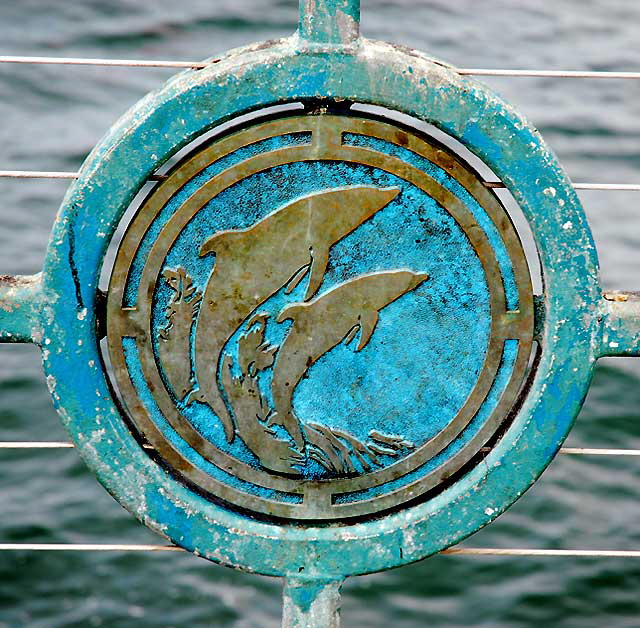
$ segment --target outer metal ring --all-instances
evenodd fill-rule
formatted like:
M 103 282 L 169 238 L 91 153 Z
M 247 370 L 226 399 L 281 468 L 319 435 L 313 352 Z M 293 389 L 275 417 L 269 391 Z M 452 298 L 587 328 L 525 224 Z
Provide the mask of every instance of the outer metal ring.
M 499 515 L 531 485 L 549 463 L 571 427 L 586 394 L 596 356 L 598 326 L 594 309 L 599 297 L 597 256 L 584 213 L 566 175 L 535 129 L 487 88 L 417 53 L 401 51 L 388 44 L 362 41 L 352 54 L 335 54 L 328 65 L 324 54 L 299 53 L 294 39 L 236 52 L 202 70 L 183 73 L 137 105 L 92 152 L 64 200 L 49 244 L 43 278 L 47 304 L 43 342 L 51 338 L 59 349 L 44 354 L 44 366 L 54 401 L 83 458 L 110 492 L 148 526 L 190 550 L 218 562 L 271 575 L 298 574 L 302 568 L 307 576 L 334 577 L 373 572 L 418 560 L 461 540 Z M 100 269 L 111 237 L 127 208 L 150 174 L 179 149 L 209 129 L 243 113 L 281 102 L 331 97 L 381 105 L 434 124 L 472 150 L 508 186 L 527 219 L 537 243 L 545 286 L 545 319 L 540 321 L 542 350 L 533 382 L 507 432 L 481 464 L 429 501 L 378 519 L 353 525 L 296 527 L 264 523 L 229 512 L 171 477 L 143 452 L 116 408 L 101 362 L 95 316 Z

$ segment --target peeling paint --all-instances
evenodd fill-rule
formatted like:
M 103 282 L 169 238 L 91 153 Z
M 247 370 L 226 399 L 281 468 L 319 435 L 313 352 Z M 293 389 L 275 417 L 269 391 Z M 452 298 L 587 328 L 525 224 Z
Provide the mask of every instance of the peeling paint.
M 34 342 L 38 343 L 41 336 L 40 325 L 40 315 L 42 300 L 42 279 L 41 274 L 30 276 L 12 276 L 4 275 L 0 276 L 0 342 Z
M 421 53 L 384 43 L 359 39 L 353 49 L 301 50 L 299 36 L 237 49 L 197 71 L 183 72 L 140 102 L 116 124 L 90 154 L 62 204 L 47 253 L 44 275 L 25 282 L 0 277 L 0 340 L 46 343 L 43 357 L 47 383 L 57 409 L 85 461 L 113 495 L 146 525 L 190 550 L 223 564 L 270 575 L 299 575 L 299 569 L 319 578 L 339 580 L 345 575 L 377 571 L 420 559 L 456 542 L 493 520 L 525 491 L 549 463 L 571 427 L 586 392 L 596 357 L 613 353 L 637 356 L 640 349 L 638 299 L 602 299 L 595 248 L 580 203 L 558 162 L 534 128 L 486 87 Z M 505 182 L 525 214 L 538 246 L 545 279 L 545 293 L 538 303 L 538 335 L 543 348 L 531 390 L 507 433 L 480 464 L 442 493 L 398 513 L 347 525 L 301 526 L 257 521 L 204 498 L 171 476 L 142 449 L 121 418 L 102 371 L 95 322 L 96 292 L 100 266 L 111 238 L 129 204 L 151 173 L 196 137 L 238 115 L 282 101 L 293 102 L 328 96 L 343 100 L 377 104 L 419 118 L 458 138 Z M 338 43 L 353 35 L 355 16 L 343 7 L 338 30 L 330 32 Z M 309 592 L 293 606 L 308 615 L 315 602 Z M 96 221 L 95 207 L 101 207 L 100 221 Z

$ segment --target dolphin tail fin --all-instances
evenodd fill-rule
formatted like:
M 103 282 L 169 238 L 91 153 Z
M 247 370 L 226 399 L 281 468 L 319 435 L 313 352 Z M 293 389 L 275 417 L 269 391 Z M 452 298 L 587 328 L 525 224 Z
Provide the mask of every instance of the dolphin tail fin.
M 361 336 L 356 351 L 359 351 L 365 347 L 369 341 L 374 331 L 379 319 L 379 315 L 376 309 L 368 310 L 362 313 L 360 320 Z

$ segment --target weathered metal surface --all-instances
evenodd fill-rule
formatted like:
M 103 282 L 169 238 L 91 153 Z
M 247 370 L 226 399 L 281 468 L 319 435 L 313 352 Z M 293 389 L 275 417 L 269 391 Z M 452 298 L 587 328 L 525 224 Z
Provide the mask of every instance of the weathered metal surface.
M 348 47 L 358 43 L 360 18 L 360 0 L 301 0 L 298 34 L 299 44 L 302 48 L 315 47 L 315 48 Z
M 255 512 L 292 519 L 334 519 L 367 515 L 421 496 L 466 464 L 492 436 L 516 401 L 529 363 L 533 331 L 532 291 L 524 252 L 503 206 L 466 165 L 443 147 L 391 124 L 355 116 L 303 115 L 271 121 L 228 135 L 186 157 L 143 203 L 123 237 L 111 277 L 107 323 L 111 361 L 129 418 L 170 466 L 210 495 Z
M 358 3 L 339 0 L 303 1 L 300 32 L 293 37 L 236 50 L 198 70 L 184 72 L 132 108 L 94 149 L 65 198 L 54 227 L 41 277 L 0 279 L 0 340 L 39 342 L 51 397 L 84 459 L 111 493 L 146 525 L 200 556 L 241 569 L 306 580 L 291 583 L 285 596 L 287 625 L 328 625 L 335 620 L 338 584 L 345 576 L 377 571 L 421 559 L 464 538 L 499 515 L 531 485 L 555 455 L 582 405 L 596 359 L 603 355 L 637 355 L 640 344 L 638 299 L 631 293 L 601 296 L 596 252 L 582 208 L 561 167 L 534 127 L 486 87 L 415 51 L 357 37 Z M 540 346 L 523 400 L 516 395 L 524 370 L 511 366 L 514 391 L 503 380 L 493 423 L 469 448 L 473 453 L 495 434 L 481 465 L 468 465 L 456 476 L 422 474 L 418 501 L 410 501 L 411 482 L 394 491 L 423 451 L 427 463 L 452 440 L 430 450 L 426 431 L 418 439 L 403 430 L 388 430 L 379 418 L 367 425 L 369 441 L 347 429 L 322 415 L 344 391 L 325 376 L 320 417 L 299 411 L 300 390 L 311 383 L 323 357 L 337 351 L 336 337 L 362 345 L 351 364 L 374 364 L 363 357 L 383 336 L 383 321 L 420 297 L 433 310 L 449 264 L 452 278 L 475 277 L 477 332 L 486 336 L 450 366 L 453 393 L 473 384 L 492 387 L 505 363 L 507 341 L 519 341 L 513 360 L 525 362 L 532 334 Z M 181 180 L 160 183 L 128 231 L 111 277 L 108 331 L 120 394 L 136 430 L 123 417 L 101 355 L 102 296 L 97 287 L 107 248 L 129 205 L 150 175 L 182 148 L 211 129 L 238 116 L 283 102 L 306 102 L 309 112 L 341 106 L 345 115 L 300 115 L 258 125 L 312 123 L 311 135 L 327 121 L 342 131 L 358 117 L 347 109 L 350 102 L 377 104 L 432 124 L 459 141 L 485 162 L 511 191 L 534 234 L 544 281 L 544 294 L 532 299 L 526 266 L 508 218 L 466 164 L 432 144 L 427 155 L 419 135 L 403 131 L 392 140 L 379 133 L 380 121 L 357 119 L 359 138 L 342 136 L 320 147 L 307 143 L 274 147 L 243 159 L 261 167 L 238 178 L 238 165 L 227 168 L 236 179 L 218 187 L 216 176 L 205 176 L 207 188 L 174 238 L 196 218 L 201 205 L 271 168 L 300 168 L 285 184 L 263 189 L 266 206 L 255 205 L 262 195 L 252 192 L 244 209 L 227 193 L 228 213 L 201 230 L 189 249 L 150 235 L 149 259 L 135 257 L 153 221 L 152 204 L 160 211 L 210 164 L 247 146 L 227 147 L 249 129 L 212 143 L 208 162 L 202 150 L 180 165 Z M 308 196 L 357 186 L 372 187 L 359 202 L 388 190 L 388 203 L 371 202 L 371 216 L 330 236 L 314 232 L 296 241 L 321 249 L 320 263 L 301 254 L 274 286 L 291 284 L 291 300 L 265 315 L 254 299 L 248 327 L 235 335 L 236 349 L 228 352 L 221 343 L 241 316 L 216 300 L 229 287 L 229 273 L 257 258 L 271 270 L 281 258 L 255 240 L 265 221 L 312 204 Z M 400 241 L 420 203 L 401 204 L 411 186 L 431 199 L 432 210 L 453 226 L 449 234 L 434 228 L 426 246 L 392 243 L 385 264 L 350 264 L 352 273 L 322 288 L 331 267 L 322 260 L 350 238 L 362 238 L 370 224 L 389 216 Z M 303 350 L 293 334 L 271 343 L 271 328 L 304 326 L 310 320 L 325 345 L 307 354 L 309 373 L 290 372 L 277 354 L 288 341 L 292 357 Z M 149 367 L 166 366 L 150 397 L 140 398 L 141 383 L 154 381 L 151 368 L 143 377 L 131 376 L 135 360 L 117 360 L 123 337 L 141 348 Z M 412 273 L 416 283 L 394 300 L 373 284 L 382 272 Z M 330 308 L 333 290 L 382 298 L 352 325 L 355 301 Z M 213 410 L 214 418 L 203 428 L 172 414 L 171 409 L 191 398 L 191 406 Z M 407 364 L 426 368 L 413 330 L 406 329 L 399 346 Z M 270 368 L 276 381 L 259 390 L 275 418 L 272 424 L 241 409 L 264 407 L 255 385 Z M 196 320 L 204 315 L 225 319 L 225 331 L 210 339 Z M 448 336 L 460 330 L 450 321 L 436 348 L 450 359 L 457 347 Z M 400 401 L 415 373 L 375 396 Z M 126 301 L 126 279 L 132 274 L 148 298 Z M 460 259 L 441 257 L 443 242 L 458 233 Z M 490 377 L 460 366 L 479 357 L 494 365 Z M 226 279 L 207 281 L 218 256 L 225 261 Z M 468 223 L 473 198 L 490 221 Z M 163 394 L 167 403 L 152 417 L 144 407 Z M 220 406 L 218 375 L 225 378 L 228 405 Z M 282 383 L 298 378 L 298 393 L 283 393 Z M 388 456 L 379 467 L 368 453 L 360 460 L 354 450 Z M 228 256 L 215 249 L 226 239 L 236 241 Z M 312 463 L 317 464 L 316 488 L 331 484 L 331 491 L 313 490 Z M 320 313 L 328 308 L 341 325 L 326 323 Z M 291 180 L 317 184 L 293 193 Z M 332 497 L 341 490 L 356 497 L 351 503 Z M 400 477 L 384 477 L 396 465 L 405 466 Z M 155 453 L 141 446 L 140 433 L 155 445 Z M 324 164 L 315 174 L 303 169 L 312 161 Z M 241 442 L 252 457 L 227 449 Z M 349 161 L 338 181 L 330 170 Z M 407 250 L 416 254 L 415 264 L 400 261 Z M 458 411 L 434 431 L 445 433 Z M 238 369 L 223 372 L 229 354 Z M 209 369 L 209 380 L 198 382 L 197 373 Z M 246 477 L 262 484 L 248 492 Z M 453 472 L 473 458 L 457 458 Z M 223 482 L 215 474 L 207 464 L 227 474 Z M 360 243 L 343 255 L 368 249 Z M 273 502 L 277 492 L 294 495 Z M 435 177 L 426 161 L 440 168 Z M 192 272 L 201 263 L 204 275 Z M 383 242 L 391 232 L 381 228 Z
M 640 356 L 640 293 L 634 292 L 617 291 L 604 293 L 601 303 L 601 311 L 597 318 L 601 323 L 600 345 L 596 349 L 598 357 L 607 356 Z
M 340 606 L 340 592 L 342 581 L 306 580 L 299 578 L 286 578 L 283 597 L 283 627 L 288 628 L 339 628 L 340 624 L 339 610 Z
M 30 276 L 14 276 L 0 275 L 0 342 L 33 342 L 39 344 L 42 339 L 41 323 L 42 287 L 41 274 Z

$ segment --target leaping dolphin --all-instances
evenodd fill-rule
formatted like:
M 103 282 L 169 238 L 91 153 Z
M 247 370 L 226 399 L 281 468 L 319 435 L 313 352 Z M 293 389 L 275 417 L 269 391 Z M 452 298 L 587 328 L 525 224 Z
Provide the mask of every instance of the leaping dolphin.
M 359 330 L 361 335 L 356 351 L 361 350 L 369 341 L 379 319 L 379 311 L 428 279 L 428 274 L 404 270 L 378 272 L 364 275 L 341 284 L 305 303 L 296 303 L 286 306 L 279 315 L 277 321 L 293 320 L 293 324 L 279 350 L 275 364 L 272 382 L 272 393 L 274 412 L 269 418 L 269 425 L 282 425 L 292 438 L 299 450 L 303 450 L 305 443 L 300 420 L 295 416 L 292 405 L 293 395 L 297 385 L 311 365 L 342 341 L 351 342 Z
M 268 215 L 247 229 L 221 231 L 206 241 L 200 251 L 200 256 L 216 253 L 215 264 L 204 293 L 196 329 L 194 362 L 198 389 L 193 391 L 187 400 L 207 403 L 221 420 L 227 440 L 231 443 L 235 434 L 234 424 L 223 399 L 217 379 L 224 345 L 242 323 L 253 311 L 284 286 L 290 292 L 309 274 L 305 300 L 313 296 L 323 280 L 330 248 L 393 200 L 400 192 L 400 188 L 380 188 L 368 186 L 351 186 L 313 193 L 290 203 Z

